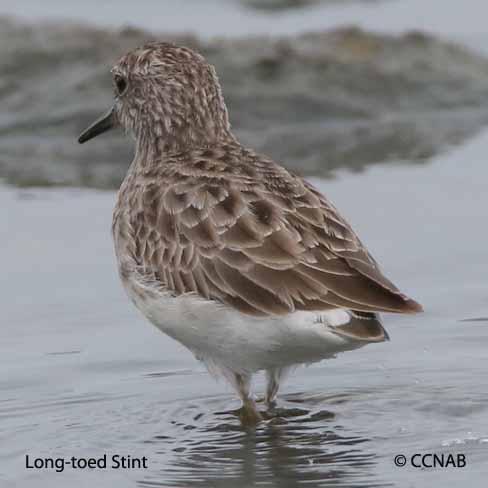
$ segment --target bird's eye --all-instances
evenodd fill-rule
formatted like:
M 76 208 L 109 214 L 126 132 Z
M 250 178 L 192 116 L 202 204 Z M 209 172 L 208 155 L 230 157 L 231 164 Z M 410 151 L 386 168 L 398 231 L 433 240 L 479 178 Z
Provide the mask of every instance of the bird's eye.
M 123 94 L 127 87 L 127 82 L 125 78 L 119 75 L 114 76 L 114 80 L 118 94 L 121 95 Z

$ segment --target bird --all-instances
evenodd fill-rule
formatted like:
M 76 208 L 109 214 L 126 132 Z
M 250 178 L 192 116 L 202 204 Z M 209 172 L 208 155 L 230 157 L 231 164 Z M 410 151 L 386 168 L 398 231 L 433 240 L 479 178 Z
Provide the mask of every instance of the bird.
M 354 231 L 327 197 L 305 179 L 291 172 L 271 158 L 241 144 L 231 129 L 229 116 L 215 68 L 195 50 L 168 42 L 149 42 L 123 55 L 112 69 L 114 105 L 79 136 L 81 144 L 115 127 L 121 127 L 136 140 L 134 158 L 119 189 L 113 214 L 112 231 L 119 276 L 130 300 L 157 328 L 189 349 L 211 373 L 225 377 L 241 399 L 240 415 L 243 424 L 255 425 L 264 419 L 250 388 L 254 374 L 264 371 L 267 380 L 264 401 L 269 408 L 276 404 L 276 396 L 285 376 L 295 366 L 334 357 L 339 353 L 389 339 L 378 313 L 418 313 L 423 306 L 400 291 L 386 276 Z

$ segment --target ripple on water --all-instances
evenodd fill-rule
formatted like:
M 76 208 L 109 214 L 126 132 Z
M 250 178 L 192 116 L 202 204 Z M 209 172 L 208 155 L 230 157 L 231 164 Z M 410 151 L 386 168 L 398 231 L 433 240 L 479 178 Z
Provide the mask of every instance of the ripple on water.
M 228 400 L 222 397 L 201 399 L 199 404 L 187 404 L 166 412 L 166 418 L 161 420 L 161 425 L 170 425 L 163 434 L 153 435 L 141 442 L 151 444 L 159 459 L 152 455 L 152 462 L 162 467 L 158 471 L 153 471 L 138 483 L 141 487 L 168 486 L 176 487 L 197 486 L 253 486 L 257 483 L 271 483 L 275 486 L 296 486 L 297 482 L 304 483 L 320 482 L 322 486 L 364 486 L 365 478 L 372 478 L 367 486 L 388 486 L 375 482 L 373 469 L 377 463 L 377 455 L 368 449 L 369 438 L 351 434 L 337 422 L 335 413 L 328 409 L 338 401 L 347 401 L 347 395 L 333 396 L 302 394 L 287 395 L 280 400 L 280 406 L 265 413 L 266 420 L 255 429 L 243 429 L 239 423 L 237 411 L 229 407 Z

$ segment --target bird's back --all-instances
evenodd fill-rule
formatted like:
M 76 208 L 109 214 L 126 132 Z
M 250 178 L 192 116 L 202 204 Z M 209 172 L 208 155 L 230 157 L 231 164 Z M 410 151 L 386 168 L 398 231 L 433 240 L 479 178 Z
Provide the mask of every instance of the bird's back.
M 176 296 L 189 293 L 225 304 L 243 314 L 260 317 L 285 315 L 298 311 L 325 311 L 339 309 L 353 310 L 365 314 L 383 311 L 407 313 L 420 311 L 420 306 L 400 292 L 381 272 L 378 266 L 351 228 L 334 207 L 321 193 L 300 177 L 293 175 L 270 159 L 246 149 L 235 141 L 175 154 L 143 164 L 137 164 L 121 189 L 114 220 L 115 244 L 124 247 L 122 255 L 132 257 L 124 263 L 127 273 L 137 273 L 140 279 Z

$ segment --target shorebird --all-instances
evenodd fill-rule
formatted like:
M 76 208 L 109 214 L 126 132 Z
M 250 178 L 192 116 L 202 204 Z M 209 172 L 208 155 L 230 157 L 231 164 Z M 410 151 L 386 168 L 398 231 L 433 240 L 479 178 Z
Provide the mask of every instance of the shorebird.
M 230 382 L 242 400 L 241 417 L 246 423 L 256 423 L 262 418 L 250 390 L 253 373 L 264 370 L 267 377 L 265 400 L 268 405 L 273 405 L 283 376 L 291 366 L 334 357 L 337 353 L 389 339 L 377 312 L 415 313 L 423 310 L 419 304 L 405 295 L 387 278 L 350 226 L 329 200 L 308 182 L 267 157 L 241 145 L 231 130 L 228 114 L 215 69 L 199 54 L 188 48 L 154 41 L 125 54 L 112 69 L 115 102 L 110 110 L 81 134 L 78 142 L 83 143 L 115 126 L 120 126 L 135 137 L 135 155 L 119 191 L 113 215 L 112 231 L 120 278 L 129 297 L 138 309 L 159 329 L 184 345 L 213 372 L 220 373 Z

